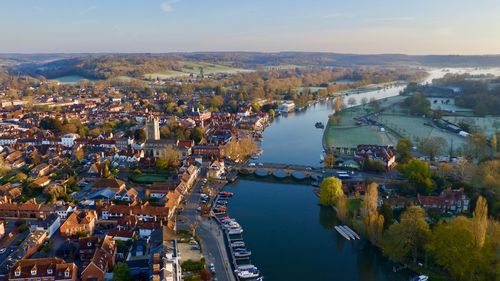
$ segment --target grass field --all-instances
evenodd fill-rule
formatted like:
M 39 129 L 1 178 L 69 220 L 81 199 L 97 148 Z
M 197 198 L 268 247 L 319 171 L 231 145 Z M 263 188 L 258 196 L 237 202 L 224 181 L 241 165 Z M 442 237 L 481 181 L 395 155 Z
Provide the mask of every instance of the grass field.
M 469 108 L 464 108 L 456 105 L 455 103 L 455 99 L 451 98 L 426 98 L 430 101 L 431 105 L 431 109 L 435 110 L 440 109 L 445 111 L 458 112 L 472 112 L 473 110 Z
M 233 74 L 243 72 L 249 72 L 253 70 L 235 68 L 223 65 L 202 62 L 184 61 L 180 62 L 181 66 L 181 71 L 166 70 L 166 71 L 145 74 L 144 77 L 146 79 L 168 79 L 178 77 L 187 76 L 191 74 L 198 75 L 200 74 L 200 68 L 203 68 L 204 75 L 208 75 L 222 73 Z
M 381 114 L 378 118 L 379 122 L 383 123 L 388 127 L 392 129 L 411 140 L 416 144 L 421 141 L 430 137 L 439 136 L 444 138 L 448 141 L 448 145 L 450 145 L 452 141 L 455 148 L 459 147 L 465 143 L 465 139 L 459 135 L 451 133 L 448 131 L 437 128 L 428 125 L 431 121 L 421 117 L 385 114 Z
M 442 119 L 444 119 L 455 124 L 456 124 L 463 120 L 470 124 L 478 130 L 488 136 L 492 136 L 495 132 L 500 131 L 500 117 L 459 117 L 449 116 Z

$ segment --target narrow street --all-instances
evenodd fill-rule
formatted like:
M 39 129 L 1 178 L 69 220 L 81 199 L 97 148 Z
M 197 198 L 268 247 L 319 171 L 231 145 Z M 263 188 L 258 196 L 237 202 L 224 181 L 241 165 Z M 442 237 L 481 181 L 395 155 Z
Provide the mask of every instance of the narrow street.
M 186 204 L 183 210 L 178 214 L 177 221 L 177 228 L 180 229 L 191 230 L 191 224 L 198 223 L 196 234 L 201 239 L 201 244 L 202 252 L 208 264 L 213 263 L 215 266 L 216 273 L 214 277 L 221 281 L 236 281 L 230 265 L 223 238 L 223 232 L 214 221 L 208 218 L 201 217 L 198 210 L 201 191 L 203 184 L 202 180 L 198 180 L 194 185 L 192 190 L 186 199 Z

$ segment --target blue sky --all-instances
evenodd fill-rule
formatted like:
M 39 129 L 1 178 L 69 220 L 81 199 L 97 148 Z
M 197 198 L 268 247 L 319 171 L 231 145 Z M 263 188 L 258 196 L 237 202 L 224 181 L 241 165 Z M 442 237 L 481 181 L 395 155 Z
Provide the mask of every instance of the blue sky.
M 4 0 L 0 2 L 0 52 L 162 52 L 185 51 L 319 51 L 353 53 L 457 54 L 500 54 L 500 1 L 495 0 L 329 0 L 75 0 Z

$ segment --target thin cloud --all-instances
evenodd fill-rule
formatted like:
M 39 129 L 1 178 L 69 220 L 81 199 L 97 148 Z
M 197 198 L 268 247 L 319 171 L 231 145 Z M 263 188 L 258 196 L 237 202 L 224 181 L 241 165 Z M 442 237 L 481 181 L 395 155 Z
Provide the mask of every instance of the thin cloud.
M 173 11 L 173 4 L 178 2 L 181 0 L 169 0 L 162 2 L 160 5 L 161 10 L 168 13 L 169 12 Z
M 400 17 L 394 17 L 378 18 L 374 18 L 370 20 L 374 21 L 412 21 L 416 20 L 416 18 L 411 16 L 404 16 Z
M 89 7 L 83 10 L 79 11 L 80 16 L 81 15 L 84 15 L 91 11 L 95 10 L 96 8 L 96 6 L 89 6 Z

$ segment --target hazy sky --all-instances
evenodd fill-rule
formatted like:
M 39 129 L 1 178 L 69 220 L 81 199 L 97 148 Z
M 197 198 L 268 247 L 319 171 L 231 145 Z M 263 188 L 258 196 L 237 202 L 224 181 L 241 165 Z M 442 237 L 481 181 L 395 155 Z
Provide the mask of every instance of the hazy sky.
M 244 0 L 0 0 L 0 52 L 161 52 L 184 51 L 321 51 L 351 53 L 461 54 L 500 54 L 500 0 Z

